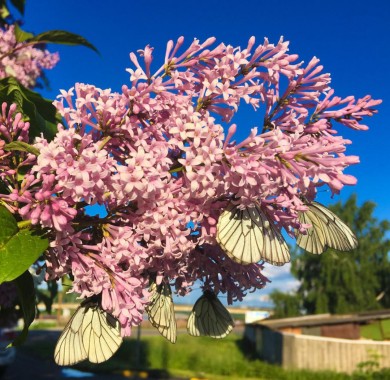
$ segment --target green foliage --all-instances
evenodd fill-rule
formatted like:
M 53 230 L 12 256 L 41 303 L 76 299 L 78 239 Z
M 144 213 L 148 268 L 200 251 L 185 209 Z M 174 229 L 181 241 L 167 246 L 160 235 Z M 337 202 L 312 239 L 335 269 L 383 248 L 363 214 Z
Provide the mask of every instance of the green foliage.
M 11 15 L 9 9 L 9 7 L 6 0 L 0 0 L 0 20 L 1 18 L 0 24 L 4 26 L 4 20 Z M 16 8 L 21 15 L 25 14 L 24 13 L 25 5 L 25 0 L 10 0 L 11 5 Z
M 68 293 L 64 292 L 63 295 L 63 303 L 80 303 L 80 299 L 79 299 L 77 294 L 75 293 Z M 70 288 L 69 286 L 66 290 Z
M 308 253 L 295 253 L 292 263 L 292 273 L 302 282 L 297 294 L 301 298 L 303 307 L 308 314 L 321 313 L 344 313 L 390 307 L 390 265 L 388 254 L 390 247 L 390 240 L 386 239 L 386 234 L 390 229 L 390 224 L 387 220 L 379 221 L 372 216 L 376 205 L 372 202 L 367 200 L 360 208 L 357 204 L 356 196 L 352 195 L 345 204 L 339 203 L 329 208 L 353 229 L 359 241 L 358 248 L 350 252 L 339 252 L 329 249 L 321 255 L 315 255 Z
M 30 331 L 35 330 L 41 330 L 56 329 L 57 327 L 57 321 L 54 319 L 35 319 L 35 321 L 31 324 L 29 329 Z
M 0 235 L 0 249 L 5 245 L 10 236 L 14 234 L 18 231 L 18 227 L 17 222 L 11 212 L 7 210 L 8 209 L 0 205 L 0 220 L 1 224 Z
M 363 379 L 361 380 L 382 379 L 388 378 L 380 376 L 386 373 L 389 374 L 389 371 L 383 371 L 385 372 L 380 371 L 380 361 L 384 355 L 379 354 L 376 350 L 370 349 L 367 351 L 369 359 L 359 363 L 356 370 L 353 375 L 353 379 L 356 380 Z
M 0 28 L 4 28 L 8 25 L 16 24 L 18 17 L 23 16 L 24 12 L 25 4 L 25 0 L 9 0 L 11 1 L 4 0 L 0 0 Z M 16 9 L 19 14 L 16 18 L 12 13 Z M 14 9 L 11 8 L 13 7 Z
M 5 207 L 0 206 L 0 224 L 2 227 L 0 230 L 0 283 L 12 281 L 21 275 L 31 266 L 48 247 L 48 240 L 35 232 L 27 229 L 20 230 L 14 217 Z
M 57 281 L 53 280 L 49 280 L 51 281 L 47 281 L 47 289 L 36 289 L 36 292 L 37 304 L 41 302 L 45 303 L 46 312 L 51 315 L 53 302 L 58 293 L 58 286 Z M 37 311 L 38 315 L 39 318 L 39 311 Z
M 81 36 L 67 31 L 59 30 L 54 30 L 48 31 L 35 35 L 33 33 L 25 31 L 20 27 L 18 23 L 13 23 L 15 29 L 15 33 L 16 41 L 20 43 L 24 42 L 30 45 L 52 43 L 58 44 L 73 45 L 81 45 L 89 48 L 93 50 L 97 53 L 99 53 L 95 46 Z M 0 8 L 1 10 L 0 15 L 3 20 L 10 16 L 9 8 L 5 4 L 5 0 L 0 0 Z M 24 8 L 24 0 L 11 0 L 15 7 L 23 14 Z
M 360 336 L 363 338 L 380 341 L 384 340 L 383 339 L 380 328 L 378 322 L 374 322 L 366 325 L 362 325 L 360 328 Z
M 24 326 L 22 331 L 11 345 L 14 346 L 18 346 L 22 344 L 26 339 L 28 334 L 29 327 L 35 318 L 35 292 L 34 283 L 31 274 L 27 271 L 26 271 L 14 281 L 17 287 L 18 295 L 19 300 L 23 315 Z
M 15 24 L 15 30 L 14 28 L 15 37 L 17 42 L 23 42 L 34 37 L 34 34 L 22 30 L 18 24 Z
M 30 123 L 30 134 L 31 138 L 41 135 L 42 132 L 49 140 L 53 138 L 57 130 L 57 126 L 61 119 L 51 101 L 43 98 L 37 93 L 26 88 L 18 82 L 15 78 L 9 77 L 0 80 L 0 103 L 5 102 L 9 104 L 14 103 L 18 106 L 18 111 L 22 113 Z
M 381 320 L 373 322 L 370 323 L 366 325 L 362 325 L 360 328 L 360 336 L 369 339 L 381 341 L 386 340 L 390 340 L 390 319 L 385 319 L 387 320 Z
M 274 311 L 273 318 L 283 318 L 296 316 L 301 314 L 301 298 L 297 294 L 293 293 L 284 293 L 278 290 L 274 290 L 270 295 L 271 299 L 274 304 Z
M 377 363 L 380 358 L 375 351 L 369 352 L 368 360 L 360 365 L 352 375 L 330 371 L 290 370 L 286 370 L 277 365 L 269 364 L 254 358 L 251 348 L 244 339 L 233 333 L 221 340 L 204 337 L 196 338 L 180 333 L 176 344 L 171 344 L 160 336 L 143 335 L 139 343 L 134 337 L 125 339 L 120 349 L 109 361 L 99 364 L 93 364 L 85 361 L 76 365 L 77 369 L 84 371 L 102 373 L 121 373 L 126 370 L 127 374 L 145 371 L 151 375 L 156 374 L 153 378 L 165 378 L 182 377 L 191 378 L 196 377 L 217 380 L 240 379 L 275 380 L 384 380 L 390 379 L 390 369 L 378 369 Z M 53 355 L 55 341 L 41 339 L 28 342 L 23 348 L 25 352 L 46 359 Z M 136 361 L 137 349 L 139 354 L 139 362 Z M 137 335 L 135 330 L 132 335 Z
M 69 32 L 61 30 L 54 30 L 48 31 L 35 35 L 33 33 L 27 32 L 21 29 L 19 25 L 15 24 L 15 37 L 18 42 L 25 42 L 32 45 L 35 44 L 41 44 L 52 43 L 70 45 L 81 45 L 89 48 L 93 50 L 97 53 L 99 53 L 95 46 L 88 41 L 84 38 L 79 35 Z
M 52 30 L 37 35 L 27 40 L 28 42 L 43 43 L 52 43 L 70 45 L 81 45 L 89 48 L 93 50 L 97 53 L 99 53 L 95 46 L 93 45 L 84 38 L 76 34 L 61 30 Z
M 210 379 L 224 379 L 291 380 L 344 380 L 351 379 L 350 375 L 336 373 L 331 371 L 285 370 L 279 366 L 269 364 L 257 359 L 251 359 L 248 345 L 242 338 L 234 334 L 230 334 L 227 338 L 220 340 L 204 337 L 195 338 L 181 333 L 176 344 L 171 344 L 160 336 L 143 336 L 138 346 L 136 338 L 126 339 L 114 357 L 105 363 L 97 364 L 86 362 L 79 363 L 76 368 L 83 371 L 110 373 L 120 373 L 125 370 L 131 372 L 135 370 L 144 370 L 151 374 L 156 373 L 160 375 L 152 378 L 160 378 L 162 374 L 169 374 L 165 378 L 180 377 L 184 376 L 188 378 L 194 377 Z M 49 357 L 53 354 L 55 342 L 41 341 L 23 347 L 34 354 L 40 354 L 43 359 Z M 140 361 L 136 362 L 138 348 Z
M 39 155 L 39 150 L 33 146 L 22 141 L 14 141 L 10 143 L 9 143 L 4 146 L 4 150 L 9 151 L 13 151 L 11 150 L 18 151 L 22 151 L 31 153 L 37 156 Z
M 2 0 L 0 2 L 0 24 L 2 27 L 5 23 L 5 21 L 10 15 L 10 13 L 7 7 L 6 8 L 5 2 L 6 1 Z

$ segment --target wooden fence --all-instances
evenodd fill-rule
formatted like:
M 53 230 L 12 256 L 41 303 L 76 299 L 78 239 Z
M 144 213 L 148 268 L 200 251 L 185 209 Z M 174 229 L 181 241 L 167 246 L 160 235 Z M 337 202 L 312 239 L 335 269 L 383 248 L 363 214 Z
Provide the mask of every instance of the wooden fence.
M 380 342 L 368 340 L 354 340 L 322 337 L 306 335 L 299 335 L 288 333 L 282 333 L 268 329 L 262 329 L 247 325 L 245 331 L 245 335 L 254 345 L 259 357 L 271 363 L 280 364 L 283 368 L 290 369 L 332 370 L 338 372 L 342 372 L 351 373 L 358 368 L 359 364 L 373 360 L 378 362 L 380 368 L 390 367 L 390 342 Z

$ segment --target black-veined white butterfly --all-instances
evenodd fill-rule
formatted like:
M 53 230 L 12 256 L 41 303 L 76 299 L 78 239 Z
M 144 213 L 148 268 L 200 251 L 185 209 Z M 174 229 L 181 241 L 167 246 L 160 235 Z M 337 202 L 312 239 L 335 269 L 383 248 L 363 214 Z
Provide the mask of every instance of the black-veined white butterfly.
M 149 304 L 146 309 L 150 322 L 160 333 L 163 336 L 172 343 L 176 343 L 177 331 L 177 326 L 175 316 L 171 289 L 169 284 L 164 282 L 158 285 L 154 281 L 149 290 L 151 293 Z
M 91 299 L 86 299 L 81 304 L 65 327 L 56 345 L 54 355 L 55 362 L 59 365 L 72 365 L 87 359 L 93 363 L 100 363 L 109 359 L 118 349 L 122 342 L 119 323 L 113 316 L 101 309 L 99 302 Z
M 248 264 L 257 262 L 263 260 L 274 265 L 282 265 L 290 261 L 290 256 L 288 247 L 281 234 L 272 222 L 270 222 L 265 214 L 258 205 L 241 209 L 237 206 L 230 204 L 224 212 L 220 215 L 217 226 L 217 234 L 216 239 L 224 251 L 235 261 L 242 264 Z
M 187 323 L 187 330 L 190 335 L 195 336 L 207 336 L 218 339 L 226 337 L 232 330 L 234 326 L 234 322 L 230 314 L 213 292 L 206 290 L 200 298 L 195 303 Z
M 306 234 L 297 233 L 297 244 L 305 250 L 314 254 L 321 254 L 329 247 L 341 251 L 350 251 L 358 246 L 358 242 L 356 236 L 346 224 L 336 215 L 320 203 L 312 201 L 314 202 L 307 204 L 309 210 L 299 213 L 299 222 L 306 224 L 311 224 L 312 227 L 308 229 Z

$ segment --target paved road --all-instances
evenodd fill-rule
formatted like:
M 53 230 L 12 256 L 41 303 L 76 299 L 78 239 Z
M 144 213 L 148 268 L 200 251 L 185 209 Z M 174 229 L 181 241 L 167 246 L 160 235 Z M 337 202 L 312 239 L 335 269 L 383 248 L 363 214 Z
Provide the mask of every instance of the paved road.
M 7 370 L 1 379 L 4 380 L 47 380 L 81 378 L 91 378 L 91 380 L 98 380 L 119 379 L 123 380 L 124 377 L 112 374 L 92 374 L 68 371 L 69 369 L 64 369 L 56 365 L 50 360 L 43 360 L 28 356 L 18 351 L 16 360 Z
M 55 364 L 53 358 L 43 359 L 39 359 L 29 355 L 17 349 L 17 354 L 15 362 L 9 367 L 1 378 L 1 380 L 47 380 L 66 379 L 64 378 L 72 379 L 72 378 L 98 380 L 119 379 L 123 380 L 124 377 L 112 374 L 90 374 L 72 370 L 68 368 L 63 368 Z M 33 330 L 29 332 L 28 342 L 31 343 L 43 340 L 51 340 L 55 341 L 59 338 L 60 331 L 35 331 Z
M 162 373 L 154 374 L 153 370 L 148 373 L 139 371 L 138 377 L 135 372 L 123 373 L 123 375 L 110 373 L 109 374 L 99 373 L 85 373 L 69 368 L 61 367 L 55 364 L 53 358 L 41 359 L 31 356 L 19 349 L 15 361 L 6 371 L 3 376 L 0 376 L 0 380 L 56 380 L 69 379 L 114 380 L 125 380 L 126 378 L 135 379 L 145 379 L 152 380 L 155 378 L 166 379 Z M 30 330 L 28 338 L 28 344 L 32 346 L 35 342 L 51 340 L 56 342 L 60 334 L 60 331 L 50 330 Z M 153 332 L 145 331 L 146 335 Z M 171 379 L 174 380 L 184 380 L 182 379 Z

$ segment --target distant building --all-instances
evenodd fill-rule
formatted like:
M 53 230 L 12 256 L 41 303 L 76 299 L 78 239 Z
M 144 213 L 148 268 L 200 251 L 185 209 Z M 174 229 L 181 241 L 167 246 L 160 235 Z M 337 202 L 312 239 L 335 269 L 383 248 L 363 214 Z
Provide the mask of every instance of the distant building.
M 368 340 L 362 340 L 360 334 L 360 327 L 365 324 L 390 318 L 390 310 L 377 311 L 344 315 L 335 315 L 325 314 L 279 319 L 267 319 L 253 322 L 245 325 L 244 337 L 252 343 L 259 358 L 274 364 L 279 364 L 285 368 L 302 368 L 318 370 L 332 370 L 351 373 L 359 363 L 370 359 L 369 352 L 373 350 L 381 354 L 380 365 L 390 367 L 390 342 L 376 342 Z
M 251 323 L 258 321 L 263 320 L 270 317 L 271 315 L 270 311 L 264 310 L 249 310 L 245 312 L 245 322 L 246 324 Z

